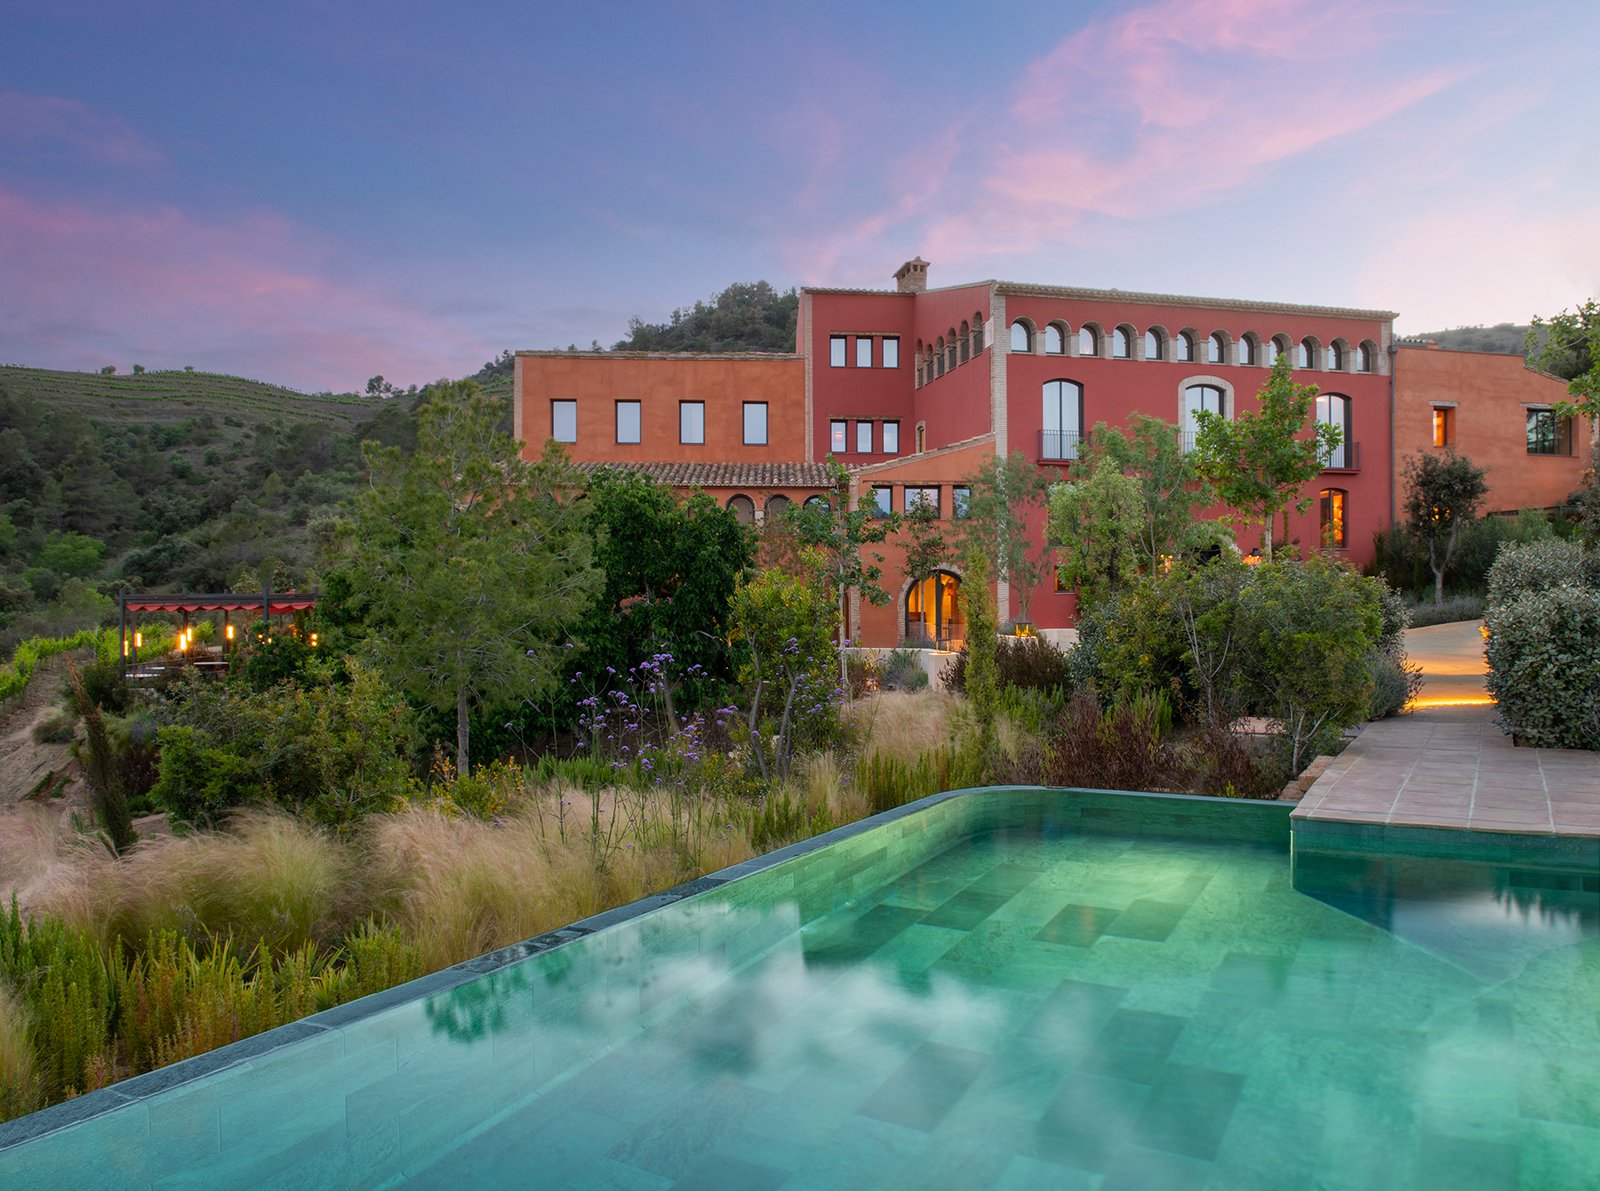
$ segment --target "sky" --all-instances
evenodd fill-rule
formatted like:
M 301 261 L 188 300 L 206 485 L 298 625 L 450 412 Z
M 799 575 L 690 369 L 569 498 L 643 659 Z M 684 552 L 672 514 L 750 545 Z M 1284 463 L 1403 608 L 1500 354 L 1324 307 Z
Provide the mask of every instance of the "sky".
M 470 373 L 503 350 L 615 343 L 634 315 L 652 323 L 735 282 L 889 288 L 897 265 L 920 253 L 934 286 L 1000 280 L 1397 310 L 1398 333 L 1530 319 L 1600 295 L 1600 122 L 1593 116 L 1600 5 L 1591 0 L 1130 0 L 1097 4 L 613 3 L 602 7 L 522 3 L 0 2 L 0 362 L 63 368 L 200 367 L 312 390 L 357 391 L 376 373 L 401 386 Z

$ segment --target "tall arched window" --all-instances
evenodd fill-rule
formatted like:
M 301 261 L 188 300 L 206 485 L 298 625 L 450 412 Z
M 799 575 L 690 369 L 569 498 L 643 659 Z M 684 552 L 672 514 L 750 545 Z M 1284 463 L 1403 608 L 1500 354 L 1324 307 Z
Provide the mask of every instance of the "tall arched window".
M 764 506 L 764 518 L 770 519 L 788 509 L 793 503 L 790 498 L 780 492 L 769 497 Z
M 975 358 L 983 349 L 985 345 L 984 336 L 984 318 L 982 312 L 974 312 L 972 323 L 972 354 Z
M 803 503 L 803 507 L 810 509 L 816 509 L 824 513 L 830 511 L 831 506 L 829 501 L 824 497 L 819 494 L 814 494 L 807 497 Z
M 1257 345 L 1255 339 L 1249 334 L 1240 337 L 1238 344 L 1238 364 L 1251 367 L 1257 363 Z
M 1369 341 L 1363 341 L 1358 350 L 1356 362 L 1357 372 L 1369 373 L 1374 370 L 1375 346 Z
M 905 607 L 905 640 L 908 645 L 931 646 L 946 649 L 959 648 L 965 641 L 965 622 L 959 598 L 960 579 L 951 572 L 941 570 L 922 580 L 912 583 L 907 592 Z
M 1324 548 L 1343 549 L 1347 546 L 1348 530 L 1346 513 L 1347 491 L 1330 487 L 1319 491 L 1319 525 L 1321 542 Z
M 1183 444 L 1186 450 L 1192 448 L 1199 425 L 1198 414 L 1203 411 L 1223 417 L 1229 416 L 1225 391 L 1219 386 L 1206 383 L 1197 383 L 1187 386 L 1184 391 Z
M 1275 364 L 1279 357 L 1288 353 L 1289 349 L 1289 342 L 1286 336 L 1279 335 L 1273 337 L 1265 346 L 1266 357 L 1265 362 L 1268 366 Z
M 737 493 L 726 502 L 726 508 L 733 512 L 738 522 L 745 525 L 753 525 L 755 518 L 755 506 L 750 497 Z
M 1175 357 L 1178 362 L 1193 362 L 1195 358 L 1195 338 L 1189 331 L 1182 331 L 1175 340 Z
M 1011 323 L 1010 334 L 1010 350 L 1015 353 L 1032 353 L 1032 339 L 1031 326 L 1020 319 Z
M 943 377 L 945 370 L 945 340 L 941 337 L 935 346 L 934 363 L 934 377 Z
M 1055 380 L 1044 383 L 1040 459 L 1073 460 L 1078 458 L 1082 425 L 1082 385 L 1066 380 Z
M 1210 364 L 1224 364 L 1226 356 L 1227 339 L 1223 332 L 1215 332 L 1207 339 L 1207 359 Z
M 919 339 L 916 344 L 915 357 L 915 383 L 918 388 L 925 383 L 925 356 L 923 342 Z
M 1112 357 L 1116 359 L 1126 359 L 1131 358 L 1131 335 L 1125 327 L 1116 327 L 1112 334 Z
M 1297 344 L 1294 367 L 1298 369 L 1309 369 L 1314 366 L 1315 354 L 1311 339 L 1304 339 Z
M 947 367 L 952 370 L 957 366 L 957 350 L 955 329 L 953 327 L 948 330 L 946 339 L 947 347 Z
M 1062 328 L 1059 323 L 1049 323 L 1044 330 L 1044 353 L 1052 355 L 1060 355 L 1065 353 L 1065 339 Z
M 1144 359 L 1149 360 L 1160 360 L 1162 356 L 1162 345 L 1160 333 L 1152 329 L 1146 331 L 1143 338 Z
M 1326 356 L 1326 368 L 1331 371 L 1343 371 L 1345 366 L 1344 348 L 1342 342 L 1336 340 L 1328 345 Z
M 963 321 L 959 333 L 959 357 L 961 363 L 966 363 L 970 358 L 970 329 L 968 324 Z
M 1340 431 L 1340 443 L 1331 454 L 1325 466 L 1331 469 L 1352 469 L 1355 453 L 1351 439 L 1350 398 L 1339 394 L 1318 394 L 1315 404 L 1315 416 L 1318 423 L 1335 427 Z
M 1086 325 L 1080 328 L 1078 347 L 1078 356 L 1083 357 L 1098 357 L 1100 346 L 1098 332 L 1093 326 Z

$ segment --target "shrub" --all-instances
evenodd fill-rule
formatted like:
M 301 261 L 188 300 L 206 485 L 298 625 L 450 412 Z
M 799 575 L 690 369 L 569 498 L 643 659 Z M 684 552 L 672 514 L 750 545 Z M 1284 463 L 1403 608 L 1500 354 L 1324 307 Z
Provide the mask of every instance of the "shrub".
M 1548 560 L 1513 557 L 1505 573 L 1498 563 L 1490 587 L 1500 598 L 1492 600 L 1488 613 L 1488 689 L 1497 701 L 1499 722 L 1525 742 L 1538 747 L 1600 749 L 1600 592 L 1568 582 L 1504 598 L 1534 578 Z M 1557 560 L 1555 566 L 1571 565 L 1572 558 Z
M 44 1096 L 51 1101 L 100 1086 L 106 1078 L 97 1060 L 108 1046 L 113 985 L 93 935 L 50 917 L 22 921 L 14 897 L 7 915 L 0 917 L 0 982 L 14 989 L 32 1021 L 35 1069 Z
M 33 1032 L 26 1008 L 4 985 L 0 983 L 0 1122 L 28 1113 L 40 1106 L 41 1089 L 35 1066 Z
M 1481 619 L 1486 601 L 1479 595 L 1453 595 L 1438 604 L 1428 601 L 1409 606 L 1410 618 L 1410 627 L 1416 628 Z
M 1396 714 L 1405 708 L 1420 690 L 1422 679 L 1421 668 L 1380 649 L 1368 654 L 1367 667 L 1372 683 L 1372 694 L 1366 718 L 1375 720 Z
M 1036 637 L 1002 637 L 997 640 L 996 658 L 998 686 L 1001 690 L 1014 689 L 1044 691 L 1073 689 L 1074 684 L 1068 654 L 1042 638 Z M 944 681 L 947 689 L 965 694 L 968 654 L 965 645 L 945 674 Z
M 1578 541 L 1550 540 L 1523 545 L 1509 545 L 1500 552 L 1488 576 L 1487 603 L 1491 610 L 1496 605 L 1508 604 L 1527 594 L 1536 594 L 1563 585 L 1579 587 L 1600 587 L 1600 552 L 1588 552 Z
M 1220 725 L 1206 725 L 1194 732 L 1183 747 L 1183 760 L 1190 769 L 1197 792 L 1215 796 L 1273 800 L 1279 796 L 1289 777 L 1280 755 L 1274 752 L 1263 753 L 1237 734 Z
M 1172 721 L 1171 705 L 1161 693 L 1150 693 L 1117 702 L 1103 712 L 1095 698 L 1083 693 L 1072 698 L 1058 721 L 1045 749 L 1044 778 L 1049 785 L 1122 790 L 1171 790 L 1186 785 L 1180 759 L 1166 738 Z

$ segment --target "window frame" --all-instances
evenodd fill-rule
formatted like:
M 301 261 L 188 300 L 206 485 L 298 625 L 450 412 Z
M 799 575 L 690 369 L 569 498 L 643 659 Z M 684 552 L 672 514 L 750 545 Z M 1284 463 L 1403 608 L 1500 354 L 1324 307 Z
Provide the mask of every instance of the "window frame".
M 578 403 L 576 399 L 563 398 L 550 400 L 550 439 L 563 444 L 576 444 L 578 433 Z M 571 437 L 562 437 L 557 419 L 559 410 L 565 412 L 567 407 L 570 407 L 571 423 Z
M 1010 324 L 1010 344 L 1009 351 L 1014 354 L 1033 354 L 1033 328 L 1025 320 L 1017 319 Z M 1018 334 L 1020 330 L 1024 345 L 1018 347 Z
M 856 420 L 855 427 L 855 454 L 873 454 L 873 442 L 874 436 L 873 429 L 874 423 L 870 420 Z
M 1552 407 L 1526 407 L 1527 421 L 1527 454 L 1531 456 L 1560 457 L 1570 457 L 1572 453 L 1572 418 L 1562 416 Z M 1543 421 L 1548 418 L 1550 424 L 1549 447 L 1545 450 L 1542 445 L 1536 450 L 1534 435 L 1534 424 L 1536 419 Z
M 849 428 L 847 419 L 830 419 L 829 426 L 830 435 L 829 444 L 830 454 L 841 455 L 847 452 L 849 437 L 848 432 Z
M 848 360 L 848 336 L 830 334 L 829 338 L 830 360 L 830 368 L 842 368 L 847 366 Z
M 1048 355 L 1061 356 L 1066 354 L 1066 335 L 1059 323 L 1047 323 L 1044 329 L 1044 354 Z
M 1127 328 L 1122 326 L 1112 328 L 1111 335 L 1111 359 L 1131 359 L 1133 355 L 1133 348 L 1132 337 Z
M 1320 489 L 1318 493 L 1319 523 L 1319 543 L 1323 549 L 1346 550 L 1349 542 L 1348 490 L 1334 487 Z M 1337 526 L 1338 535 L 1335 540 L 1329 533 L 1330 526 Z
M 893 485 L 872 485 L 871 490 L 872 496 L 871 515 L 875 518 L 886 518 L 893 513 Z
M 642 401 L 638 399 L 614 399 L 614 429 L 616 445 L 640 445 L 642 441 Z M 627 407 L 631 407 L 634 419 L 633 430 L 634 438 L 624 438 L 623 411 Z
M 768 402 L 742 402 L 742 438 L 744 446 L 768 446 L 770 435 Z M 760 409 L 760 439 L 753 439 L 751 431 L 751 417 L 752 411 Z
M 1181 331 L 1174 338 L 1174 354 L 1175 362 L 1195 363 L 1196 346 L 1194 335 L 1188 331 Z
M 1314 402 L 1312 418 L 1319 424 L 1337 425 L 1341 431 L 1341 442 L 1324 466 L 1327 470 L 1354 470 L 1355 453 L 1352 423 L 1353 410 L 1351 398 L 1344 394 L 1329 392 L 1318 394 Z
M 898 420 L 886 420 L 881 423 L 880 437 L 882 454 L 896 455 L 900 453 L 899 442 L 899 434 L 900 424 Z
M 903 490 L 902 501 L 904 511 L 908 514 L 912 513 L 919 504 L 924 504 L 932 508 L 936 519 L 942 518 L 941 485 L 906 485 Z
M 1052 378 L 1041 385 L 1041 428 L 1040 459 L 1076 461 L 1083 438 L 1084 406 L 1084 385 L 1067 378 Z M 1048 454 L 1046 446 L 1051 434 L 1057 435 L 1058 453 Z M 1065 424 L 1069 406 L 1073 417 L 1074 426 L 1069 430 Z M 1067 443 L 1068 434 L 1073 439 Z
M 884 336 L 882 339 L 880 355 L 880 367 L 887 369 L 899 368 L 899 336 Z
M 873 368 L 874 351 L 873 336 L 855 336 L 854 367 L 869 369 Z M 863 362 L 863 347 L 865 351 L 865 362 Z
M 952 485 L 952 492 L 951 516 L 953 520 L 964 520 L 970 518 L 970 511 L 971 489 L 969 485 Z
M 680 445 L 705 445 L 705 402 L 701 400 L 680 400 L 679 437 Z M 690 409 L 698 409 L 698 438 L 691 438 L 685 437 L 685 427 L 684 418 Z
M 1455 443 L 1455 407 L 1450 405 L 1432 405 L 1431 409 L 1432 415 L 1432 445 L 1437 448 L 1449 447 Z

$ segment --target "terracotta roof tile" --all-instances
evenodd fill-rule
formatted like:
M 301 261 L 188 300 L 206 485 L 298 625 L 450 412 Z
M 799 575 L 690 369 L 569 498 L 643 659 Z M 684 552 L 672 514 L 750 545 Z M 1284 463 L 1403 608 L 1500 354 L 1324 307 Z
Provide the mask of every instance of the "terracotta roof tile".
M 574 465 L 582 472 L 591 475 L 606 469 L 642 474 L 673 487 L 725 488 L 807 488 L 826 489 L 831 487 L 830 468 L 824 463 L 785 462 L 774 463 L 716 462 L 695 463 L 679 462 L 599 463 L 579 462 Z

